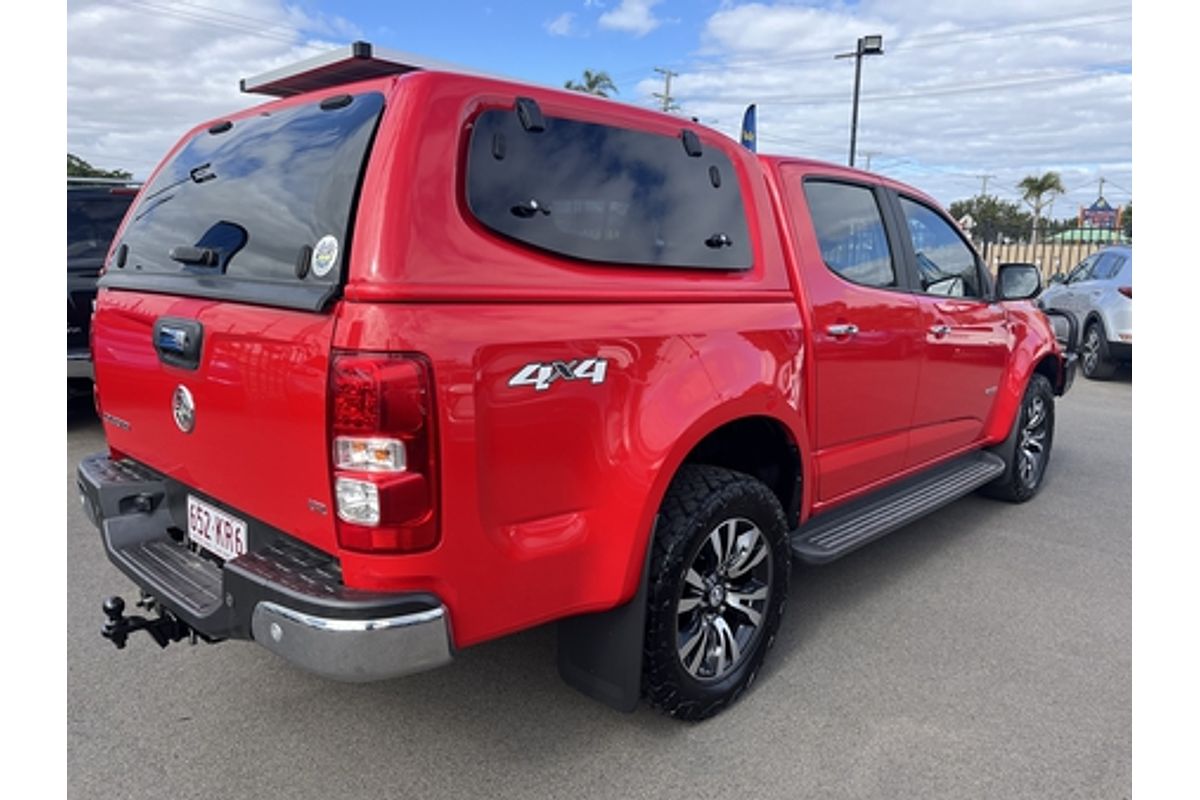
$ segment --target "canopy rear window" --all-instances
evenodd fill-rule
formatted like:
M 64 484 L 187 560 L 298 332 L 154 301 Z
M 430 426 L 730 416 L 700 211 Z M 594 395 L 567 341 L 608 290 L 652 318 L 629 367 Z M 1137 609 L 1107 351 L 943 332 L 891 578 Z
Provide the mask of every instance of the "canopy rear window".
M 471 213 L 489 229 L 531 246 L 580 260 L 627 265 L 744 271 L 752 265 L 752 252 L 737 174 L 727 156 L 713 145 L 702 146 L 692 132 L 671 136 L 549 116 L 528 130 L 514 110 L 496 110 L 482 112 L 474 124 L 469 147 L 466 194 Z
M 359 180 L 383 104 L 383 96 L 376 92 L 296 106 L 218 124 L 197 134 L 168 162 L 142 194 L 101 285 L 238 300 L 267 305 L 319 309 L 335 294 L 346 258 Z

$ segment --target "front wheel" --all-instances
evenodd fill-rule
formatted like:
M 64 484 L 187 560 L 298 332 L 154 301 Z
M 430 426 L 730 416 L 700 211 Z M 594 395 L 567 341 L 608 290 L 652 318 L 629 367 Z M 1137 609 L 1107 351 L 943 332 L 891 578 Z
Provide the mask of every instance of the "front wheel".
M 691 720 L 707 719 L 735 701 L 754 679 L 774 638 L 786 603 L 790 568 L 790 548 L 784 516 L 779 501 L 767 486 L 750 476 L 718 467 L 686 464 L 676 476 L 663 502 L 652 553 L 643 672 L 643 692 L 650 703 L 671 716 Z
M 1112 377 L 1116 369 L 1116 364 L 1106 356 L 1107 346 L 1103 330 L 1098 323 L 1092 322 L 1086 329 L 1081 347 L 1081 368 L 1085 377 L 1094 380 L 1105 380 Z
M 1040 489 L 1049 461 L 1054 432 L 1054 395 L 1052 386 L 1046 376 L 1036 373 L 1030 379 L 1013 428 L 1005 442 L 996 449 L 1009 466 L 999 479 L 985 487 L 984 491 L 991 496 L 1015 502 L 1024 502 L 1032 498 Z

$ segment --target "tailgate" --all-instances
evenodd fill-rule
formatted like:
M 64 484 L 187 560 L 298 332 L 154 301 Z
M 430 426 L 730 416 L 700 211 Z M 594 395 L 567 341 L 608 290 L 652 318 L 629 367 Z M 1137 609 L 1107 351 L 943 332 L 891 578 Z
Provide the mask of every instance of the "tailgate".
M 331 551 L 335 545 L 327 417 L 328 371 L 337 297 L 348 262 L 357 194 L 385 99 L 378 91 L 327 99 L 293 98 L 198 129 L 177 148 L 142 192 L 117 237 L 102 278 L 93 327 L 93 356 L 101 411 L 109 446 L 189 486 L 195 494 Z
M 238 511 L 299 537 L 324 550 L 334 549 L 329 450 L 326 428 L 326 394 L 334 315 L 122 291 L 105 291 L 95 314 L 95 371 L 106 435 L 111 447 Z M 194 370 L 166 363 L 156 346 L 155 325 L 168 330 L 190 327 L 200 335 L 200 357 Z M 176 422 L 175 394 L 182 386 L 190 395 L 194 411 L 190 432 Z

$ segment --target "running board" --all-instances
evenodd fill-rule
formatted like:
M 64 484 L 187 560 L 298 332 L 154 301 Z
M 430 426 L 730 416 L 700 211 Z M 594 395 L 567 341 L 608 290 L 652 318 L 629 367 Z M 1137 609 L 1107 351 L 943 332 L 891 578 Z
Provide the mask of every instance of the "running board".
M 994 454 L 979 451 L 938 466 L 858 500 L 811 519 L 791 534 L 791 546 L 794 557 L 806 563 L 819 564 L 834 560 L 951 502 L 962 497 L 1001 475 L 1005 469 L 1005 462 Z

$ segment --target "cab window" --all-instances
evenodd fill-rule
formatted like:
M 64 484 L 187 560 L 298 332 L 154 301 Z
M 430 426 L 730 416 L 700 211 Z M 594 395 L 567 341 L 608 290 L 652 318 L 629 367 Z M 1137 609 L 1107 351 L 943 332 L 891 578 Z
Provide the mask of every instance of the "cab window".
M 828 181 L 808 180 L 804 184 L 804 191 L 823 260 L 829 269 L 846 280 L 869 287 L 897 287 L 896 273 L 880 209 L 874 191 L 869 187 Z
M 901 196 L 900 203 L 915 255 L 920 291 L 927 294 L 955 297 L 983 298 L 983 287 L 975 254 L 949 222 L 933 209 L 920 203 Z

